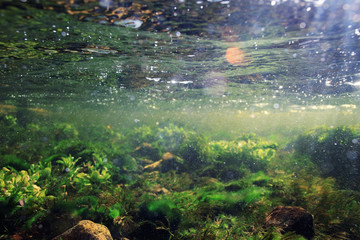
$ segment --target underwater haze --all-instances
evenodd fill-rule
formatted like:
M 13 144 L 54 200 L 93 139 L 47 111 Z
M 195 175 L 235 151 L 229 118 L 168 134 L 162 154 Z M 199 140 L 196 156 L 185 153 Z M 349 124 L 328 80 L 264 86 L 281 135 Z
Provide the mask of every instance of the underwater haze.
M 0 0 L 0 239 L 53 239 L 82 220 L 89 220 L 106 226 L 114 239 L 360 239 L 360 0 L 183 0 L 165 1 L 143 0 Z M 313 216 L 313 223 L 306 223 L 310 230 L 282 225 L 281 219 L 269 224 L 270 212 L 277 207 L 299 207 Z

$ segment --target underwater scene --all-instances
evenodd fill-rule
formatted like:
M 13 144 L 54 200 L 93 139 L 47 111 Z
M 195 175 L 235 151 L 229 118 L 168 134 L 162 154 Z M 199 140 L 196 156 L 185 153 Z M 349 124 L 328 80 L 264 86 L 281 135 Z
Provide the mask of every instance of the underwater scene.
M 26 239 L 83 240 L 89 239 L 148 240 L 285 240 L 360 239 L 360 0 L 162 0 L 0 0 L 0 239 L 22 240 Z

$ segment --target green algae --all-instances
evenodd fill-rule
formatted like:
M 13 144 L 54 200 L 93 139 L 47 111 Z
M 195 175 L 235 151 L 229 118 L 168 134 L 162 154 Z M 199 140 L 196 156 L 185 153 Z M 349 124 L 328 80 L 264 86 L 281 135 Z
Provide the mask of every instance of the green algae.
M 277 240 L 278 235 L 262 228 L 264 218 L 272 207 L 279 205 L 302 206 L 315 216 L 316 239 L 335 234 L 344 234 L 350 238 L 359 236 L 357 215 L 360 210 L 358 192 L 347 188 L 346 184 L 339 188 L 337 184 L 343 183 L 345 175 L 334 175 L 330 178 L 323 178 L 321 172 L 324 168 L 316 167 L 319 160 L 300 150 L 309 148 L 304 143 L 309 144 L 317 139 L 321 142 L 332 142 L 331 136 L 338 136 L 339 147 L 351 147 L 353 143 L 343 139 L 356 139 L 355 127 L 348 127 L 333 129 L 320 128 L 310 134 L 306 132 L 298 137 L 296 151 L 296 155 L 273 142 L 251 135 L 239 135 L 236 140 L 213 140 L 183 126 L 172 124 L 161 126 L 144 126 L 123 133 L 106 126 L 88 126 L 86 131 L 69 123 L 55 123 L 51 125 L 34 127 L 33 123 L 19 125 L 17 118 L 12 115 L 3 115 L 0 123 L 7 141 L 2 141 L 1 159 L 8 159 L 2 163 L 0 186 L 3 190 L 1 196 L 2 216 L 3 221 L 2 234 L 9 236 L 21 227 L 23 236 L 32 232 L 32 227 L 42 225 L 45 230 L 36 233 L 39 240 L 49 235 L 50 219 L 55 215 L 64 220 L 63 225 L 71 219 L 88 219 L 106 224 L 116 238 L 142 235 L 151 224 L 151 230 L 176 239 L 194 239 L 198 234 L 218 239 L 225 236 L 230 239 L 263 239 L 267 236 Z M 177 154 L 183 159 L 178 168 L 168 169 L 164 172 L 143 170 L 145 165 L 158 160 L 147 160 L 146 152 L 141 152 L 136 148 L 144 142 L 161 153 L 168 151 Z M 21 152 L 17 150 L 31 135 L 33 147 L 37 152 Z M 136 167 L 129 167 L 126 157 L 121 158 L 119 154 L 127 156 Z M 251 232 L 243 226 L 256 226 Z M 11 134 L 16 128 L 21 137 Z M 202 160 L 194 167 L 199 155 Z M 45 145 L 43 136 L 49 136 Z M 20 156 L 25 163 L 19 165 Z M 330 149 L 335 145 L 331 144 L 325 148 Z M 239 175 L 232 172 L 237 168 Z M 50 234 L 56 235 L 56 231 Z

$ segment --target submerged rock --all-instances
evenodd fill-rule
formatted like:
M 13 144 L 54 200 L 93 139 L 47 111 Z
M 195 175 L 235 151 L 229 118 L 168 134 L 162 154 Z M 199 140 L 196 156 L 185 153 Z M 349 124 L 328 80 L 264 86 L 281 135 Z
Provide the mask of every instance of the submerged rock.
M 181 170 L 184 162 L 181 158 L 169 152 L 168 152 L 164 154 L 163 153 L 162 159 L 161 172 L 167 172 L 173 170 L 177 171 Z
M 167 172 L 173 170 L 177 171 L 182 169 L 183 164 L 183 160 L 177 156 L 169 152 L 168 152 L 164 154 L 161 159 L 151 164 L 145 166 L 144 169 L 144 170 L 151 171 L 156 171 Z
M 78 240 L 82 239 L 93 240 L 111 240 L 113 239 L 110 233 L 110 232 L 106 226 L 99 224 L 93 222 L 88 220 L 82 220 L 76 225 L 65 232 L 54 238 L 52 239 L 55 240 Z
M 160 160 L 155 162 L 147 165 L 144 167 L 144 170 L 150 171 L 154 171 L 158 169 L 161 164 L 163 160 L 162 159 Z
M 313 239 L 314 235 L 315 235 L 314 230 L 313 216 L 308 212 L 304 209 L 300 207 L 280 206 L 272 210 L 266 219 L 265 226 L 268 227 L 274 227 L 282 229 L 282 232 L 286 233 L 287 232 L 295 232 L 298 234 L 303 236 L 308 239 Z

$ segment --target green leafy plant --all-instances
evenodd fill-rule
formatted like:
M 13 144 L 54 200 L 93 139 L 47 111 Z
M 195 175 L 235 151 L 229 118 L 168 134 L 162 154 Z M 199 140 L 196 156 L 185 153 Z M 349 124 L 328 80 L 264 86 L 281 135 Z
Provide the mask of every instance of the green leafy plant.
M 76 171 L 76 167 L 75 169 L 76 164 L 79 159 L 80 158 L 76 159 L 70 155 L 66 157 L 61 157 L 61 159 L 56 161 L 56 162 L 60 164 L 62 172 L 72 172 Z
M 2 206 L 1 217 L 4 221 L 2 225 L 2 231 L 23 225 L 30 229 L 34 222 L 46 214 L 46 210 L 41 207 L 48 199 L 46 195 L 46 190 L 37 185 L 36 183 L 40 176 L 38 172 L 34 173 L 30 173 L 24 170 L 18 171 L 4 167 L 4 168 L 0 170 L 0 187 L 2 190 L 0 194 L 0 205 Z M 22 216 L 22 218 L 18 217 Z

